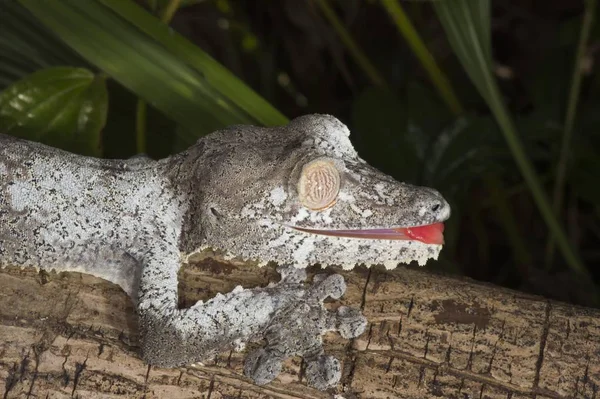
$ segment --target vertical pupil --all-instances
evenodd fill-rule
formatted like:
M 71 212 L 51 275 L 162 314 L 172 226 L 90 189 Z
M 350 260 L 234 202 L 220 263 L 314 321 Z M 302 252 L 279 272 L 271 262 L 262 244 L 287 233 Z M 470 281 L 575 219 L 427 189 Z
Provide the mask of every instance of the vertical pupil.
M 312 201 L 318 206 L 325 206 L 333 199 L 331 195 L 334 184 L 335 186 L 333 173 L 327 168 L 322 168 L 314 169 L 309 178 L 311 183 L 308 192 L 311 201 Z

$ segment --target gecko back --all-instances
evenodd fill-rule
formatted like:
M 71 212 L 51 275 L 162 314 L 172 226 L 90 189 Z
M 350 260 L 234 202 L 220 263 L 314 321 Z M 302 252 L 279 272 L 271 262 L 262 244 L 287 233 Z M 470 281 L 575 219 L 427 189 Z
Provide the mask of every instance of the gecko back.
M 146 159 L 135 159 L 128 161 L 104 160 L 76 155 L 37 143 L 33 143 L 0 134 L 0 264 L 88 273 L 106 279 L 123 287 L 130 295 L 134 295 L 139 268 L 132 252 L 137 251 L 162 227 L 160 218 L 152 211 L 161 199 L 159 193 L 164 190 L 165 182 L 153 172 L 156 162 Z

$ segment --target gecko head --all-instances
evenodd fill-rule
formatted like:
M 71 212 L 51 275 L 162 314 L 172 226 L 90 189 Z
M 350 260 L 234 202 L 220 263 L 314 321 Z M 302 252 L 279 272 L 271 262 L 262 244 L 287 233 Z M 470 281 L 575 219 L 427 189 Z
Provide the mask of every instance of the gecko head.
M 443 244 L 443 223 L 450 215 L 450 206 L 436 190 L 402 183 L 370 166 L 358 156 L 350 141 L 348 128 L 333 117 L 325 115 L 308 115 L 294 120 L 286 126 L 271 128 L 236 126 L 209 136 L 205 142 L 205 159 L 218 160 L 205 172 L 201 213 L 203 229 L 200 246 L 224 250 L 231 256 L 258 260 L 262 263 L 270 261 L 302 267 L 317 263 L 324 265 L 333 264 L 351 268 L 358 264 L 383 264 L 388 268 L 415 260 L 422 265 L 430 258 L 436 258 Z

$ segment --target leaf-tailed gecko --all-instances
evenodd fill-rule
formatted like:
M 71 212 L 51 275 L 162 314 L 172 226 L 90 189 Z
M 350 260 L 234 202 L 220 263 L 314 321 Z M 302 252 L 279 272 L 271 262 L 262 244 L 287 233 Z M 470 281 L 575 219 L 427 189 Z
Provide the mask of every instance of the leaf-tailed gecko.
M 306 285 L 304 268 L 310 264 L 340 265 L 349 270 L 357 264 L 382 264 L 391 269 L 400 262 L 424 264 L 428 258 L 436 258 L 443 243 L 443 223 L 450 215 L 450 206 L 436 190 L 401 183 L 371 167 L 357 155 L 349 139 L 349 129 L 332 116 L 308 114 L 280 127 L 233 126 L 206 136 L 185 152 L 157 161 L 144 158 L 109 160 L 85 157 L 0 134 L 0 266 L 13 265 L 87 273 L 116 283 L 135 301 L 139 322 L 142 356 L 150 364 L 171 368 L 197 362 L 232 348 L 242 348 L 246 342 L 264 340 L 264 346 L 246 357 L 245 374 L 260 385 L 275 379 L 285 358 L 298 355 L 305 358 L 307 383 L 322 390 L 335 385 L 341 377 L 340 361 L 324 353 L 321 335 L 328 331 L 337 331 L 345 338 L 357 337 L 366 329 L 366 320 L 359 310 L 342 306 L 332 313 L 322 305 L 326 297 L 339 298 L 347 288 L 341 275 L 317 275 L 312 283 Z M 185 309 L 178 309 L 177 272 L 190 256 L 208 248 L 220 251 L 227 257 L 278 263 L 282 281 L 264 287 L 248 289 L 240 287 Z

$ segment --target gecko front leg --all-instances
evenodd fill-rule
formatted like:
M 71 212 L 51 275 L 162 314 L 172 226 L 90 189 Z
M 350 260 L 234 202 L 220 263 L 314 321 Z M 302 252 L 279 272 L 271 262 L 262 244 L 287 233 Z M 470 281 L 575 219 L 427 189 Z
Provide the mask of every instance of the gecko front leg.
M 357 311 L 342 306 L 335 313 L 324 309 L 323 302 L 327 297 L 338 298 L 345 292 L 346 284 L 340 275 L 317 277 L 312 284 L 305 285 L 306 272 L 292 267 L 280 268 L 282 279 L 263 288 L 245 289 L 239 286 L 229 293 L 217 295 L 209 301 L 199 302 L 187 309 L 177 309 L 177 271 L 179 267 L 179 258 L 175 246 L 166 252 L 164 246 L 160 252 L 151 251 L 144 255 L 138 305 L 143 357 L 148 363 L 164 367 L 182 366 L 209 358 L 225 350 L 239 347 L 250 341 L 266 340 L 265 347 L 250 354 L 245 365 L 245 374 L 258 384 L 268 383 L 279 374 L 282 362 L 287 358 L 298 355 L 302 356 L 308 364 L 306 373 L 309 384 L 319 389 L 324 389 L 336 385 L 342 375 L 339 360 L 324 354 L 321 335 L 328 331 L 338 331 L 346 338 L 358 336 L 366 329 L 366 319 Z
M 322 302 L 328 297 L 339 299 L 347 288 L 342 276 L 338 274 L 331 275 L 320 274 L 314 277 L 313 284 L 303 288 L 302 297 L 290 306 L 285 306 L 278 310 L 263 333 L 265 346 L 251 353 L 246 360 L 244 373 L 258 384 L 268 384 L 279 374 L 283 361 L 292 356 L 302 356 L 306 363 L 306 376 L 308 384 L 318 389 L 323 390 L 336 385 L 341 377 L 341 366 L 339 360 L 324 353 L 322 335 L 328 331 L 337 331 L 345 338 L 351 338 L 361 335 L 366 328 L 367 320 L 357 309 L 342 306 L 335 312 L 325 309 Z M 301 284 L 306 278 L 306 271 L 289 266 L 278 267 L 278 271 L 282 276 L 281 282 L 273 284 L 285 290 L 286 285 Z

